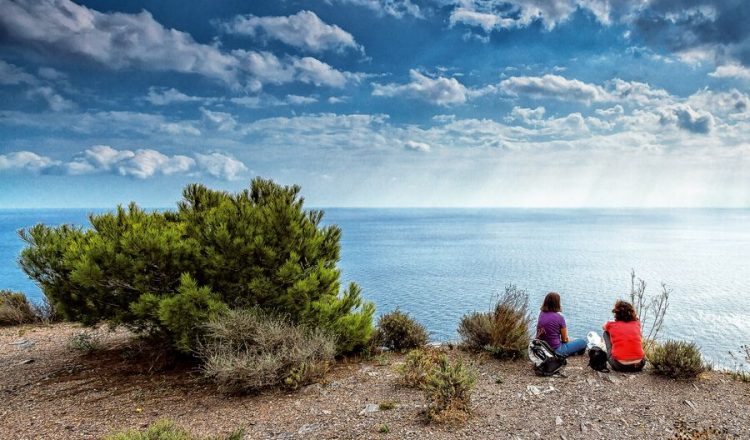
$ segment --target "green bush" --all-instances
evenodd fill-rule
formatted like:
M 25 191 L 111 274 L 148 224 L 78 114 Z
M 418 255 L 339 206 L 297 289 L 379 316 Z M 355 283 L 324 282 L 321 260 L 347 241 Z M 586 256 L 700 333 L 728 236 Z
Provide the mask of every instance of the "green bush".
M 325 329 L 337 335 L 338 353 L 351 352 L 361 348 L 371 339 L 374 305 L 362 301 L 359 288 L 353 283 L 342 293 L 338 270 L 340 228 L 321 225 L 323 211 L 304 209 L 299 186 L 280 186 L 269 180 L 255 178 L 250 189 L 235 194 L 211 190 L 199 184 L 187 185 L 176 211 L 146 212 L 132 203 L 126 208 L 118 207 L 114 212 L 88 216 L 92 227 L 85 229 L 70 226 L 50 227 L 40 224 L 19 232 L 26 245 L 19 260 L 23 270 L 38 283 L 57 311 L 66 319 L 92 325 L 105 321 L 113 325 L 124 325 L 136 332 L 162 337 L 182 351 L 188 351 L 199 335 L 203 323 L 229 308 L 256 307 L 285 316 L 293 323 Z
M 655 344 L 646 353 L 647 359 L 651 364 L 653 373 L 677 379 L 690 379 L 695 378 L 707 369 L 701 357 L 700 351 L 695 343 L 690 342 L 669 340 L 663 343 Z
M 403 364 L 399 365 L 397 369 L 399 374 L 398 381 L 400 385 L 413 388 L 422 388 L 425 384 L 430 371 L 435 367 L 440 360 L 446 357 L 446 354 L 434 348 L 428 349 L 418 349 L 410 351 L 406 356 Z
M 87 354 L 99 350 L 102 346 L 100 334 L 89 331 L 83 331 L 73 335 L 69 338 L 68 347 L 74 350 L 80 351 Z
M 462 363 L 461 359 L 451 363 L 448 358 L 444 355 L 430 371 L 423 387 L 426 395 L 427 403 L 425 414 L 428 421 L 441 422 L 460 422 L 465 420 L 471 412 L 471 394 L 476 382 L 476 374 Z
M 154 422 L 143 431 L 133 429 L 108 435 L 104 440 L 241 440 L 244 436 L 244 430 L 237 430 L 227 436 L 219 436 L 209 437 L 197 436 L 178 426 L 171 420 L 165 419 Z
M 33 306 L 28 301 L 25 295 L 22 293 L 5 290 L 0 290 L 0 326 L 7 326 L 35 322 L 37 319 Z
M 382 315 L 378 320 L 377 343 L 395 351 L 401 351 L 418 348 L 427 344 L 428 340 L 428 335 L 425 327 L 413 319 L 407 314 L 398 310 Z
M 484 350 L 488 351 L 498 358 L 516 358 L 521 357 L 527 348 L 530 336 L 529 327 L 531 320 L 528 311 L 528 296 L 525 290 L 518 289 L 515 285 L 509 285 L 489 312 L 474 312 L 462 317 L 458 328 L 458 332 L 463 346 L 473 350 Z
M 197 352 L 204 362 L 202 367 L 205 375 L 216 382 L 220 391 L 230 393 L 256 392 L 265 388 L 279 386 L 294 389 L 322 378 L 326 373 L 335 353 L 335 339 L 323 330 L 317 329 L 310 330 L 282 319 L 270 317 L 260 310 L 233 310 L 211 320 L 206 326 L 204 340 Z

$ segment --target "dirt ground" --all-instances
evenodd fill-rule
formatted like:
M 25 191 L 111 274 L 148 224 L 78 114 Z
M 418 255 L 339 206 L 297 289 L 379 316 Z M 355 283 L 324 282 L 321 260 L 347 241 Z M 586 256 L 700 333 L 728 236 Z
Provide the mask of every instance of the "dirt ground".
M 573 358 L 565 370 L 568 378 L 540 378 L 533 375 L 527 361 L 503 362 L 452 351 L 457 356 L 463 356 L 478 369 L 477 387 L 473 396 L 473 414 L 469 421 L 459 427 L 426 425 L 419 416 L 425 401 L 420 391 L 397 387 L 395 367 L 401 356 L 391 355 L 370 361 L 337 363 L 325 384 L 315 384 L 293 393 L 272 392 L 254 396 L 227 396 L 216 392 L 214 386 L 202 378 L 195 365 L 155 357 L 123 331 L 109 333 L 101 329 L 100 349 L 88 354 L 70 347 L 70 338 L 83 330 L 70 324 L 0 328 L 0 439 L 94 439 L 118 429 L 144 427 L 157 419 L 168 418 L 198 434 L 225 434 L 243 426 L 249 439 L 445 439 L 460 438 L 485 439 L 668 439 L 676 436 L 676 427 L 683 423 L 687 430 L 712 428 L 721 433 L 706 438 L 750 439 L 750 384 L 738 382 L 723 373 L 710 372 L 696 381 L 673 381 L 647 374 L 596 373 L 588 368 L 583 358 Z M 366 405 L 395 401 L 395 409 L 365 412 Z

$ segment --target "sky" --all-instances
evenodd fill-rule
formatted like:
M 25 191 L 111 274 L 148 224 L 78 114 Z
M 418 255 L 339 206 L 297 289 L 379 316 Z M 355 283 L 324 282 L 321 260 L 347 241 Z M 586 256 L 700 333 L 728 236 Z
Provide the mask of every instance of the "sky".
M 132 200 L 145 207 L 173 207 L 186 183 L 201 182 L 213 188 L 238 192 L 258 175 L 285 184 L 299 184 L 309 206 L 330 207 L 750 207 L 750 3 L 740 0 L 377 0 L 130 1 L 0 0 L 0 208 L 112 207 Z

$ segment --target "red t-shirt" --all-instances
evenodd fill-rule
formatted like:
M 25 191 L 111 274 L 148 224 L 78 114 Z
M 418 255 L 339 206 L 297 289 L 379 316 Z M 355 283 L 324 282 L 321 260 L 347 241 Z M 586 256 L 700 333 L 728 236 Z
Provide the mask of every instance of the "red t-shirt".
M 644 354 L 642 344 L 641 330 L 639 321 L 631 321 L 627 322 L 621 321 L 611 321 L 606 323 L 604 329 L 609 333 L 612 345 L 611 350 L 611 355 L 615 360 L 622 361 L 626 361 L 639 360 L 644 358 Z

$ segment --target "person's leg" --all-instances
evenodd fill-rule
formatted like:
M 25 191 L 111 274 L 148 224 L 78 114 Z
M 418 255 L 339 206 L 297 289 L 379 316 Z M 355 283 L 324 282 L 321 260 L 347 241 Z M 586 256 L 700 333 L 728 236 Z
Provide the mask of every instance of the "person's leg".
M 561 344 L 556 351 L 557 354 L 566 357 L 577 354 L 584 354 L 586 346 L 586 341 L 582 339 L 571 339 L 569 342 Z
M 608 332 L 604 331 L 603 333 L 603 337 L 605 344 L 607 353 L 609 354 L 611 351 L 611 340 L 610 336 Z

